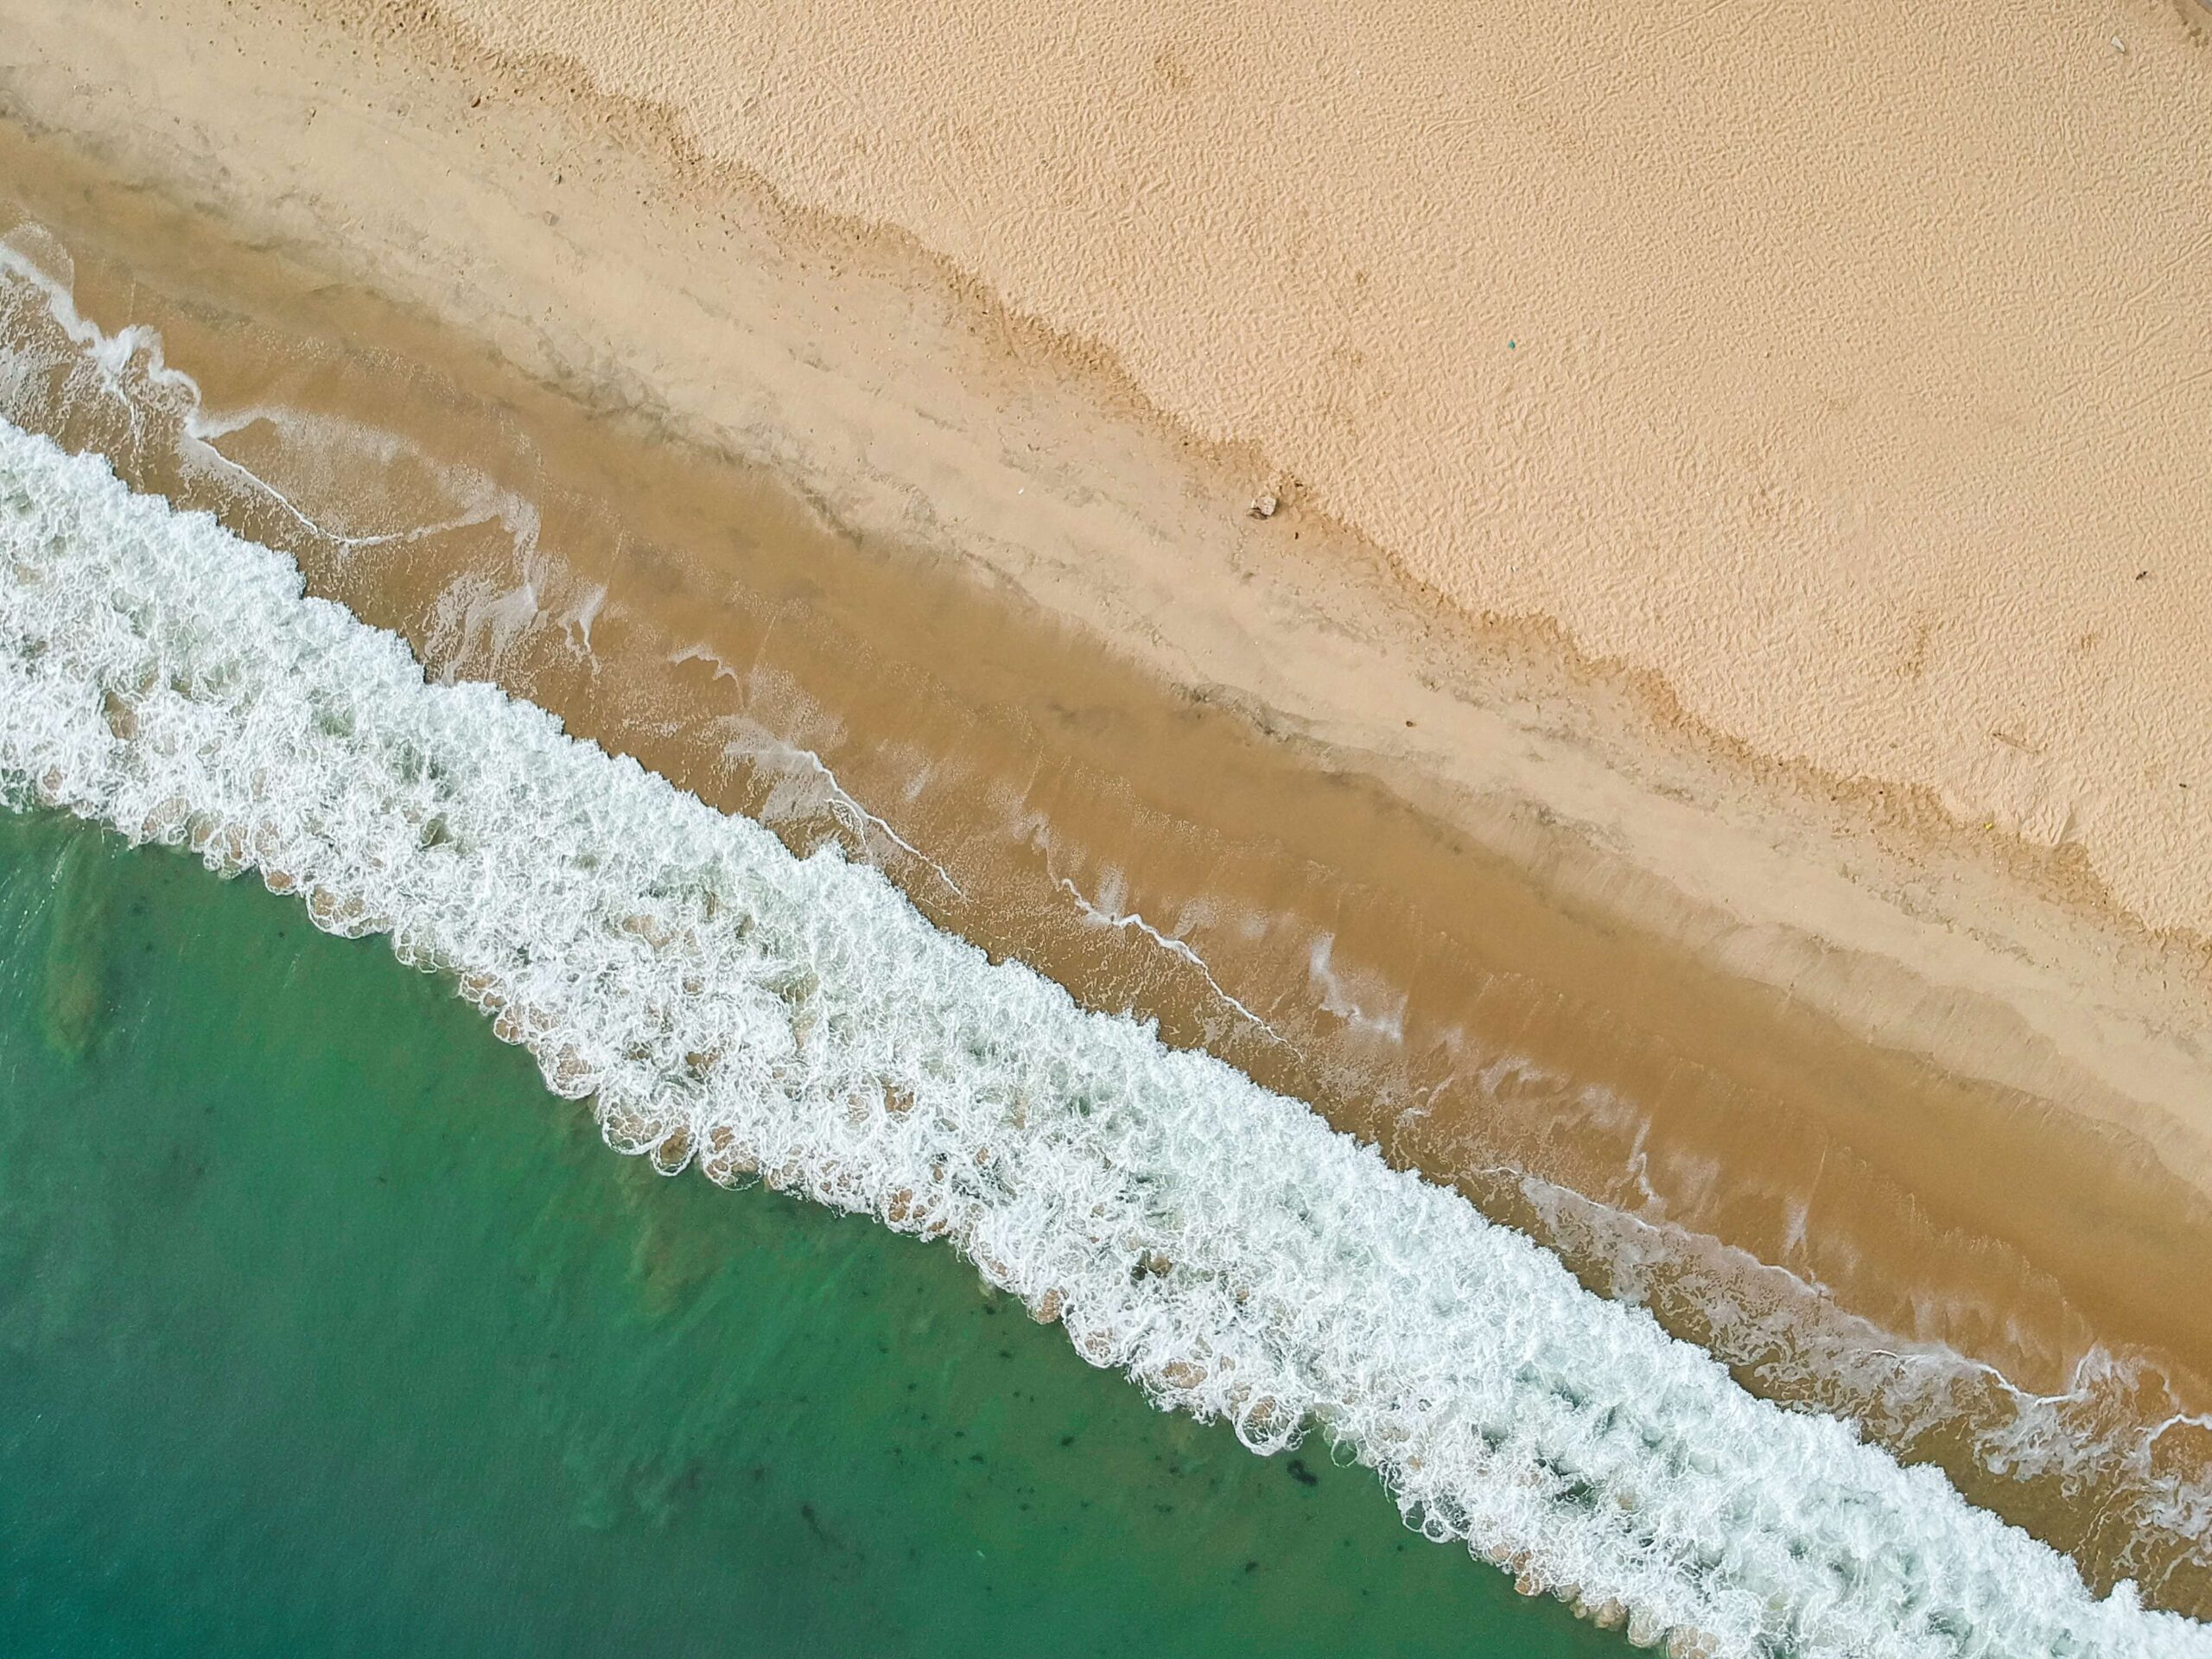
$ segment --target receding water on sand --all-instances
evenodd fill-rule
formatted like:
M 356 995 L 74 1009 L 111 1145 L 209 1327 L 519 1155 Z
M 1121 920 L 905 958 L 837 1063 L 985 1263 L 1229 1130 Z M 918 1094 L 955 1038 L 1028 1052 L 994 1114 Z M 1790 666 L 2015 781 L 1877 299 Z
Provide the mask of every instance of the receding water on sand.
M 607 1155 L 588 1116 L 548 1098 L 526 1055 L 499 1045 L 445 983 L 407 972 L 382 944 L 323 936 L 291 902 L 46 812 L 0 815 L 0 1626 L 15 1654 L 1604 1654 L 1626 1645 L 1401 1528 L 1371 1477 L 1309 1448 L 1298 1460 L 1253 1459 L 1227 1429 L 1157 1414 L 944 1250 L 760 1190 L 734 1194 Z
M 2094 1598 L 2064 1559 L 1964 1503 L 1934 1470 L 1902 1468 L 1834 1420 L 1761 1403 L 1642 1313 L 1592 1297 L 1541 1250 L 1209 1057 L 1168 1051 L 1145 1026 L 1079 1009 L 1059 987 L 931 928 L 880 874 L 826 850 L 800 860 L 758 824 L 722 815 L 487 686 L 429 684 L 400 641 L 302 592 L 283 557 L 125 488 L 100 464 L 0 424 L 0 777 L 17 805 L 39 798 L 300 895 L 317 926 L 349 936 L 389 933 L 400 960 L 453 977 L 563 1096 L 594 1096 L 605 1138 L 674 1173 L 692 1160 L 721 1183 L 761 1180 L 953 1245 L 1090 1358 L 1203 1421 L 1232 1421 L 1249 1448 L 1287 1453 L 1304 1429 L 1377 1471 L 1430 1538 L 1462 1540 L 1538 1588 L 1689 1653 L 2197 1653 L 2204 1627 L 2142 1609 L 2131 1585 Z
M 2171 1357 L 2107 1344 L 2088 1313 L 1999 1238 L 1961 1248 L 1960 1213 L 1902 1190 L 1851 1149 L 1862 1130 L 1910 1124 L 1923 1148 L 2003 1144 L 2009 1109 L 1873 1053 L 1842 1053 L 1816 1025 L 1768 1028 L 1719 983 L 1585 928 L 1402 808 L 1255 749 L 1250 733 L 1087 658 L 1075 642 L 997 613 L 908 561 L 855 550 L 753 479 L 681 465 L 682 448 L 574 432 L 575 409 L 533 403 L 536 438 L 513 423 L 511 378 L 468 392 L 442 370 L 468 360 L 454 342 L 410 341 L 420 360 L 365 350 L 397 325 L 372 305 L 270 334 L 226 308 L 257 283 L 224 283 L 218 309 L 162 304 L 132 264 L 82 266 L 46 231 L 23 225 L 0 241 L 8 399 L 20 423 L 110 457 L 133 487 L 200 508 L 298 558 L 310 588 L 403 635 L 436 678 L 491 679 L 717 806 L 767 823 L 794 852 L 830 839 L 887 869 L 941 926 L 1044 970 L 1090 1007 L 1139 1012 L 1176 1046 L 1201 1045 L 1557 1249 L 1592 1288 L 1645 1304 L 1759 1393 L 1833 1412 L 1909 1461 L 1935 1461 L 1972 1497 L 2072 1555 L 2100 1590 L 2130 1577 L 2155 1605 L 2203 1609 L 2203 1448 Z M 2110 1217 L 2162 1215 L 2141 1191 L 2089 1191 L 2055 1131 L 2039 1178 L 1944 1153 L 1944 1168 L 2037 1226 L 2183 1338 L 2196 1327 L 2187 1236 L 2146 1227 L 2116 1236 Z M 1909 1144 L 1882 1154 L 1918 1182 L 1934 1167 Z

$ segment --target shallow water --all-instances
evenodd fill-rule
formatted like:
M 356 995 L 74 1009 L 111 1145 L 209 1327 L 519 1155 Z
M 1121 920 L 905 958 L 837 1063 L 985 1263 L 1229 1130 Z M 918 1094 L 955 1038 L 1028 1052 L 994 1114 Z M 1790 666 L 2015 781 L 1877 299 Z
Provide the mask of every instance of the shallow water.
M 1369 1472 L 1332 1466 L 1324 1450 L 1256 1459 L 1227 1430 L 1153 1412 L 1120 1378 L 1092 1370 L 947 1251 L 759 1189 L 733 1193 L 607 1154 L 588 1114 L 547 1096 L 526 1053 L 500 1046 L 446 982 L 408 972 L 381 944 L 319 934 L 295 904 L 50 813 L 0 814 L 0 1646 L 38 1654 L 675 1653 L 1599 1654 L 1628 1649 L 1548 1600 L 1522 1601 L 1502 1575 L 1405 1532 Z
M 1077 1351 L 1206 1422 L 1233 1419 L 1248 1446 L 1285 1451 L 1305 1425 L 1380 1470 L 1432 1538 L 1460 1537 L 1521 1574 L 1694 1653 L 2094 1655 L 2204 1652 L 2205 1627 L 2143 1611 L 2130 1588 L 2090 1599 L 2065 1560 L 1964 1504 L 1933 1470 L 1904 1470 L 1835 1421 L 1760 1403 L 1641 1313 L 1589 1296 L 1542 1251 L 1208 1057 L 1170 1052 L 1138 1023 L 1081 1011 L 1058 986 L 931 928 L 878 874 L 827 850 L 801 861 L 758 824 L 724 817 L 486 686 L 427 684 L 401 642 L 302 592 L 289 562 L 156 499 L 130 496 L 105 467 L 0 425 L 0 774 L 15 802 L 41 798 L 301 895 L 317 925 L 349 937 L 389 931 L 400 960 L 447 970 L 564 1096 L 593 1094 L 609 1142 L 741 1185 L 749 1173 L 911 1233 L 950 1236 L 984 1276 L 1063 1325 Z M 89 1052 L 99 997 L 72 980 L 47 1005 L 58 1046 Z
M 1172 1044 L 1207 1048 L 1548 1245 L 1595 1291 L 1650 1306 L 1667 1328 L 1713 1352 L 1754 1393 L 1834 1413 L 1909 1462 L 1934 1462 L 1971 1498 L 2070 1554 L 2100 1591 L 2130 1577 L 2154 1605 L 2205 1611 L 2208 1438 L 2198 1387 L 2172 1352 L 2111 1341 L 2101 1291 L 2088 1300 L 1933 1198 L 1953 1174 L 2137 1308 L 2153 1306 L 2169 1335 L 2202 1327 L 2190 1270 L 2212 1232 L 2160 1230 L 2145 1192 L 2086 1180 L 2097 1153 L 2038 1130 L 2042 1172 L 1986 1169 L 2019 1103 L 1978 1105 L 1809 1031 L 1775 1032 L 1606 940 L 1560 934 L 1518 885 L 1369 801 L 1266 766 L 1222 732 L 1197 748 L 1187 709 L 1071 662 L 1071 643 L 978 623 L 915 568 L 882 568 L 746 486 L 704 483 L 652 444 L 596 461 L 607 433 L 538 448 L 574 412 L 510 429 L 508 393 L 462 395 L 416 341 L 418 362 L 331 342 L 384 338 L 390 326 L 357 311 L 271 335 L 231 315 L 232 283 L 216 304 L 161 305 L 135 263 L 75 270 L 109 332 L 84 321 L 65 282 L 22 289 L 0 335 L 0 374 L 22 423 L 110 456 L 133 487 L 200 508 L 296 557 L 315 590 L 401 633 L 436 677 L 491 678 L 713 804 L 769 823 L 795 852 L 827 839 L 889 871 L 942 926 L 1040 969 L 1088 1005 L 1154 1017 Z M 42 232 L 20 228 L 7 239 L 67 274 L 73 257 Z M 1332 835 L 1279 845 L 1278 828 L 1325 818 Z M 1862 1135 L 1918 1136 L 1867 1163 Z M 941 683 L 948 663 L 995 664 L 982 678 Z M 686 556 L 736 538 L 738 568 Z

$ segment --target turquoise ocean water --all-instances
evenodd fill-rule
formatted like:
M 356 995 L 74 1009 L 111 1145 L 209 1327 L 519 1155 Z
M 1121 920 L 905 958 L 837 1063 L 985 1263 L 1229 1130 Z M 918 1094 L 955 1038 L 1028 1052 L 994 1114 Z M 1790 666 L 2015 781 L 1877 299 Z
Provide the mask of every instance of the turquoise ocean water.
M 1154 1412 L 1118 1375 L 1093 1370 L 947 1250 L 760 1189 L 734 1193 L 607 1152 L 586 1109 L 549 1096 L 527 1054 L 502 1046 L 446 982 L 405 969 L 384 942 L 318 933 L 296 902 L 50 812 L 0 813 L 0 1651 L 11 1655 L 1018 1654 L 1551 1656 L 1627 1652 L 1625 1641 L 1513 1592 L 1504 1575 L 1404 1531 L 1371 1473 L 1332 1465 L 1325 1446 L 1255 1459 L 1225 1429 Z
M 2083 1586 L 2070 1562 L 1828 1418 L 1763 1402 L 1639 1310 L 1594 1298 L 1536 1247 L 1230 1070 L 932 929 L 878 873 L 826 853 L 805 859 L 483 684 L 428 683 L 402 643 L 301 592 L 290 563 L 0 422 L 0 785 L 115 826 L 143 850 L 47 811 L 0 822 L 0 1653 L 1547 1653 L 1618 1650 L 1615 1639 L 1400 1528 L 1374 1477 L 1286 1441 L 1318 1421 L 1418 1505 L 1424 1524 L 1690 1658 L 2202 1659 L 2212 1630 Z M 601 1145 L 601 1141 L 740 1185 L 759 1169 L 825 1207 L 670 1180 Z M 255 868 L 284 897 L 207 873 Z M 1160 1417 L 1121 1372 L 1190 1415 Z

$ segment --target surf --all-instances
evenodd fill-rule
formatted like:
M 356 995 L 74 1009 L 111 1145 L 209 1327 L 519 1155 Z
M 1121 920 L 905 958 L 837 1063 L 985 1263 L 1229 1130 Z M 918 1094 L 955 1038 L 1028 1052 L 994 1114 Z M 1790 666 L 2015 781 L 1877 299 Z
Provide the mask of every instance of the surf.
M 171 352 L 133 279 L 130 323 L 105 328 L 78 304 L 75 256 L 29 222 L 0 238 L 0 413 L 75 450 L 104 454 L 132 488 L 213 510 L 230 529 L 297 558 L 311 589 L 401 633 L 435 678 L 485 678 L 558 712 L 727 810 L 754 817 L 798 853 L 829 837 L 887 874 L 941 925 L 1044 969 L 1090 1007 L 1154 1013 L 1174 1045 L 1205 1047 L 1529 1234 L 1599 1294 L 1643 1305 L 1759 1395 L 1841 1417 L 1904 1460 L 1935 1462 L 1975 1502 L 2070 1554 L 2096 1588 L 2132 1578 L 2152 1604 L 2202 1617 L 2208 1509 L 2201 1402 L 2166 1356 L 2101 1338 L 2075 1308 L 2019 1271 L 1950 1275 L 1961 1250 L 1904 1223 L 1941 1261 L 1859 1255 L 1903 1217 L 1875 1209 L 1872 1227 L 1803 1226 L 1813 1192 L 1834 1192 L 1840 1147 L 1797 1144 L 1793 1159 L 1741 1139 L 1786 1134 L 1758 1103 L 1735 1099 L 1687 1146 L 1636 1090 L 1607 1084 L 1605 1049 L 1523 1054 L 1510 1035 L 1527 1012 L 1461 1026 L 1451 1009 L 1496 988 L 1480 976 L 1440 982 L 1434 958 L 1421 957 L 1429 1008 L 1409 1027 L 1408 981 L 1338 947 L 1332 903 L 1276 912 L 1246 890 L 1139 891 L 1120 864 L 1147 861 L 1161 831 L 1125 823 L 1100 842 L 1033 804 L 1010 772 L 1007 820 L 916 817 L 910 807 L 937 767 L 969 768 L 944 724 L 911 728 L 863 704 L 871 676 L 793 680 L 799 659 L 764 654 L 778 624 L 716 647 L 640 617 L 570 494 L 521 435 L 490 417 L 459 431 L 392 412 L 423 390 L 392 363 L 346 396 L 289 401 L 296 385 L 208 353 L 267 354 L 248 333 Z M 1793 1216 L 1787 1231 L 1729 1238 L 1713 1234 L 1697 1160 L 1744 1152 L 1729 1183 Z M 837 766 L 906 747 L 853 790 L 826 757 L 853 722 Z M 1101 974 L 1087 960 L 1096 942 L 1141 957 Z M 710 691 L 653 677 L 666 664 L 692 664 Z M 195 372 L 243 383 L 210 404 Z M 1898 1196 L 1878 1185 L 1840 1201 L 1846 1209 Z M 1026 849 L 993 861 L 978 853 L 998 835 Z M 663 742 L 671 714 L 690 725 L 687 741 Z M 1408 1131 L 1439 1105 L 1450 1128 Z M 894 811 L 913 841 L 865 803 Z M 1028 906 L 1064 912 L 1040 927 Z
M 1964 1502 L 1935 1470 L 1904 1467 L 1837 1420 L 1760 1402 L 1641 1310 L 1593 1297 L 1539 1248 L 1205 1054 L 1169 1049 L 1141 1022 L 1084 1010 L 1052 982 L 932 928 L 883 875 L 830 848 L 797 858 L 760 824 L 716 812 L 629 760 L 565 735 L 551 715 L 480 683 L 429 683 L 402 641 L 312 597 L 284 556 L 126 488 L 100 463 L 8 426 L 0 435 L 0 777 L 8 790 L 296 893 L 327 931 L 388 935 L 402 960 L 444 976 L 533 1056 L 554 1093 L 592 1103 L 610 1146 L 731 1185 L 757 1180 L 950 1244 L 1096 1363 L 1124 1371 L 1164 1408 L 1230 1421 L 1255 1452 L 1279 1452 L 1313 1433 L 1376 1472 L 1410 1525 L 1677 1654 L 2212 1654 L 2212 1630 L 2141 1606 L 2131 1583 L 2096 1599 L 2065 1558 Z

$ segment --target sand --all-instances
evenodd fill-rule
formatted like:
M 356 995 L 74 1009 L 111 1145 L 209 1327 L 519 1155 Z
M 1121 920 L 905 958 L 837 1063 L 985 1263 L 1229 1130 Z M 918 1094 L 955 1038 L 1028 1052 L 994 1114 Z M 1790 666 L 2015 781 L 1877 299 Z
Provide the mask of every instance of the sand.
M 0 48 L 9 192 L 86 254 L 81 291 L 104 319 L 154 321 L 221 404 L 268 400 L 374 423 L 481 465 L 546 509 L 545 628 L 512 650 L 465 601 L 512 588 L 512 547 L 443 543 L 412 565 L 303 559 L 323 588 L 407 632 L 435 665 L 493 675 L 714 799 L 882 859 L 925 909 L 970 937 L 1039 962 L 1093 1004 L 1145 1011 L 1541 1234 L 1600 1283 L 1615 1257 L 1493 1171 L 1502 1166 L 1683 1229 L 1662 1312 L 1693 1336 L 1733 1268 L 1693 1255 L 1712 1243 L 1827 1285 L 1828 1311 L 1961 1351 L 2047 1390 L 2101 1349 L 2146 1357 L 2196 1402 L 2212 1360 L 2212 1135 L 2203 951 L 2113 902 L 2082 839 L 2060 856 L 1929 815 L 1896 770 L 1841 782 L 1732 741 L 1657 654 L 1596 668 L 1548 625 L 1472 621 L 1442 579 L 1408 584 L 1413 553 L 1326 513 L 1318 476 L 1257 439 L 1209 445 L 1121 353 L 1035 327 L 912 236 L 830 217 L 699 151 L 663 112 L 589 95 L 562 66 L 488 58 L 416 10 L 24 3 Z M 1939 687 L 1920 726 L 1867 704 L 1824 658 L 1812 680 L 1757 677 L 1811 731 L 1851 708 L 1897 742 L 1975 717 Z M 2124 1547 L 2044 1492 L 1980 1490 L 2103 1573 Z M 1581 518 L 1571 491 L 1554 502 L 1550 580 L 1592 594 L 1619 589 L 1598 551 L 1559 539 Z M 819 756 L 883 827 L 855 827 L 784 744 Z M 1205 969 L 1085 909 L 1145 917 L 1191 946 Z M 1740 592 L 1663 632 L 1745 615 Z M 1817 1387 L 1758 1373 L 1766 1391 L 1839 1402 Z M 281 469 L 289 459 L 250 432 L 239 454 Z M 1942 1460 L 1948 1448 L 1904 1426 L 1891 1438 Z M 2113 636 L 2118 652 L 2157 645 L 2150 626 Z M 2168 586 L 2152 621 L 2188 625 Z M 562 644 L 583 622 L 590 663 Z
M 1524 0 L 1471 10 L 1422 1 L 1056 7 L 1007 0 L 917 11 L 849 0 L 730 8 L 566 0 L 439 0 L 439 10 L 500 49 L 556 54 L 605 90 L 655 103 L 706 153 L 755 170 L 795 200 L 908 232 L 1024 315 L 1109 354 L 1164 412 L 1205 438 L 1244 442 L 1467 612 L 1552 619 L 1582 652 L 1655 672 L 1711 728 L 1834 777 L 1925 790 L 1955 815 L 2049 846 L 2078 843 L 2120 902 L 2151 925 L 2212 931 L 2212 506 L 2202 451 L 2212 419 L 2212 176 L 2202 146 L 2212 60 L 2196 0 L 2034 0 L 2022 7 L 1656 3 L 1592 13 Z

